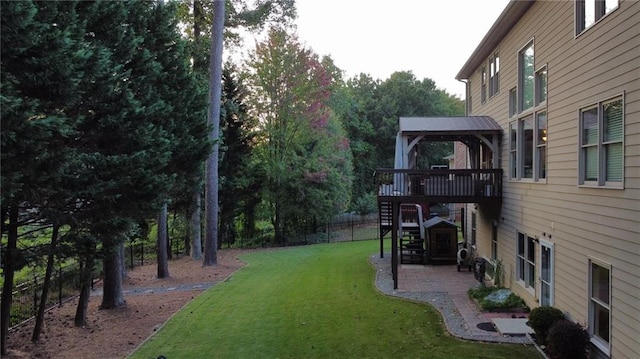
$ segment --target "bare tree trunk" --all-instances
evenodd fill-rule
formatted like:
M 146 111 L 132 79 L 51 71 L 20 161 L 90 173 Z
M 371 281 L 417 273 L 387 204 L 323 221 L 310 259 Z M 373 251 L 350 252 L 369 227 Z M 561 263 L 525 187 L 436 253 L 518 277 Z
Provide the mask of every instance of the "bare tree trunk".
M 205 210 L 206 214 L 205 247 L 203 266 L 211 266 L 217 264 L 218 231 L 218 214 L 219 210 L 218 195 L 218 168 L 220 111 L 222 91 L 222 61 L 223 37 L 225 14 L 225 0 L 214 0 L 214 10 L 212 26 L 212 38 L 210 52 L 210 100 L 208 121 L 212 126 L 210 137 L 213 143 L 213 150 L 206 162 L 206 194 Z
M 201 215 L 201 196 L 200 191 L 194 191 L 193 206 L 191 213 L 190 224 L 191 245 L 190 248 L 191 249 L 190 254 L 192 259 L 197 260 L 202 259 L 202 244 Z
M 34 330 L 32 334 L 32 342 L 37 342 L 41 333 L 44 319 L 44 314 L 46 306 L 49 288 L 50 288 L 51 277 L 53 270 L 55 255 L 58 240 L 59 226 L 54 224 L 53 228 L 47 263 L 40 301 L 37 314 L 36 316 Z M 58 279 L 62 281 L 62 278 Z
M 168 247 L 167 218 L 168 216 L 167 203 L 165 202 L 162 207 L 162 208 L 158 217 L 157 228 L 157 278 L 164 278 L 169 277 L 168 262 Z
M 127 274 L 126 255 L 126 250 L 124 244 L 124 242 L 120 249 L 121 265 L 121 270 L 120 268 L 122 278 L 123 278 L 127 277 L 128 273 Z
M 87 325 L 87 320 L 88 306 L 93 277 L 93 271 L 95 264 L 95 262 L 93 254 L 88 254 L 84 261 L 81 271 L 81 286 L 79 299 L 74 320 L 74 325 L 78 327 L 83 327 Z
M 9 219 L 7 241 L 5 258 L 3 264 L 3 269 L 4 279 L 1 300 L 1 323 L 0 334 L 1 348 L 0 350 L 2 355 L 7 355 L 7 350 L 6 341 L 10 324 L 10 319 L 12 300 L 12 291 L 14 282 L 15 266 L 15 262 L 17 247 L 19 211 L 15 205 L 9 208 Z
M 122 241 L 112 246 L 107 246 L 103 265 L 104 269 L 103 294 L 101 309 L 111 309 L 120 307 L 126 304 L 122 290 L 122 285 L 121 262 L 123 259 L 121 255 L 120 247 L 124 245 Z

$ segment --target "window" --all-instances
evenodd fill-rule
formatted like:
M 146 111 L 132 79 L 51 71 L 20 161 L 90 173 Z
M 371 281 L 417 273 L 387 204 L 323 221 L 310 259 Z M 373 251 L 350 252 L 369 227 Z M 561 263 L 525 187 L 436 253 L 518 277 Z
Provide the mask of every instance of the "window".
M 499 92 L 499 72 L 500 68 L 499 59 L 499 55 L 497 51 L 489 60 L 489 97 L 492 97 Z
M 519 106 L 520 113 L 534 106 L 534 45 L 532 40 L 518 55 L 518 62 L 519 66 L 518 71 L 518 84 L 519 92 L 518 97 L 520 101 Z
M 509 91 L 509 117 L 512 117 L 518 113 L 517 96 L 517 92 L 515 87 Z
M 518 179 L 518 169 L 517 171 L 519 161 L 518 160 L 518 140 L 517 142 L 518 134 L 518 127 L 516 122 L 512 122 L 510 125 L 510 132 L 509 130 L 510 136 L 510 178 L 514 179 Z
M 519 162 L 523 164 L 519 170 L 521 178 L 533 178 L 533 146 L 534 140 L 533 132 L 534 134 L 533 117 L 529 116 L 519 120 L 519 132 L 520 130 L 519 138 L 523 140 L 521 141 L 522 145 L 521 151 L 522 160 Z
M 547 116 L 546 112 L 540 112 L 536 114 L 536 134 L 537 132 L 535 147 L 536 145 L 536 155 L 535 159 L 536 165 L 536 174 L 538 179 L 542 179 L 546 178 L 546 154 L 547 132 Z
M 530 291 L 535 291 L 535 239 L 528 236 L 523 233 L 518 232 L 517 245 L 516 268 L 517 281 L 525 287 L 530 289 Z
M 536 72 L 535 80 L 536 94 L 535 99 L 536 97 L 536 105 L 540 105 L 540 104 L 545 102 L 547 98 L 547 72 L 546 67 L 544 67 Z
M 509 132 L 510 140 L 510 178 L 514 180 L 529 179 L 536 181 L 546 178 L 546 157 L 547 135 L 547 114 L 545 110 L 526 116 L 510 123 L 510 128 Z
M 575 0 L 575 16 L 576 36 L 597 22 L 602 18 L 617 8 L 619 0 Z
M 483 66 L 481 70 L 481 103 L 483 104 L 486 102 L 487 76 L 486 66 Z
M 610 266 L 589 260 L 589 322 L 588 328 L 593 342 L 596 346 L 607 354 L 609 354 L 610 340 L 610 315 L 611 309 L 610 305 L 611 279 L 610 275 L 611 271 Z
M 580 110 L 580 172 L 579 183 L 584 185 L 605 186 L 622 186 L 624 164 L 623 143 L 624 121 L 623 98 L 621 96 L 614 99 L 596 104 Z

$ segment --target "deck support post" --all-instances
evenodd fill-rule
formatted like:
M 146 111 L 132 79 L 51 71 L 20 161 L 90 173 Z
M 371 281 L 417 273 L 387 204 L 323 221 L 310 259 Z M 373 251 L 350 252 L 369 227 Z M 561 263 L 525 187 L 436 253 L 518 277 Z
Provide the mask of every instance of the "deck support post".
M 393 286 L 394 290 L 398 288 L 398 243 L 399 221 L 399 202 L 395 201 L 392 201 L 392 216 L 391 245 L 391 256 L 392 254 L 391 262 L 392 268 Z

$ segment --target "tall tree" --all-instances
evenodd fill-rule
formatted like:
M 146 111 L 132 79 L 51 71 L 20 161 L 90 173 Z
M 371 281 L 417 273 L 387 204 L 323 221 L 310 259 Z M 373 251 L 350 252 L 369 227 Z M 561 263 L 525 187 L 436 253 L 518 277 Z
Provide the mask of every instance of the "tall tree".
M 219 168 L 220 186 L 219 190 L 221 241 L 233 242 L 237 232 L 236 227 L 237 218 L 241 218 L 248 234 L 254 226 L 254 219 L 251 214 L 255 211 L 256 201 L 254 200 L 259 194 L 261 186 L 260 173 L 252 170 L 251 159 L 255 143 L 254 134 L 257 123 L 257 118 L 248 114 L 248 107 L 246 101 L 247 89 L 239 79 L 236 67 L 228 64 L 223 70 L 223 109 L 221 119 L 221 131 L 220 164 Z
M 223 2 L 226 15 L 224 21 L 224 40 L 231 51 L 242 43 L 242 33 L 246 30 L 250 32 L 259 32 L 267 24 L 289 24 L 296 16 L 295 2 L 291 0 L 259 0 L 251 2 L 249 7 L 246 0 L 228 0 Z M 204 79 L 211 79 L 210 66 L 206 66 L 208 57 L 211 63 L 211 50 L 207 48 L 206 43 L 211 45 L 213 24 L 216 11 L 212 7 L 223 6 L 218 1 L 185 0 L 181 2 L 180 11 L 182 21 L 187 24 L 185 33 L 191 41 L 193 68 L 196 73 Z M 190 234 L 200 233 L 200 217 L 195 214 L 200 210 L 196 207 L 196 200 L 194 200 L 191 211 L 192 219 Z M 205 237 L 207 230 L 217 236 L 218 229 L 211 229 L 213 220 L 205 213 L 205 217 L 209 222 L 205 229 Z M 205 212 L 214 214 L 212 208 L 207 209 L 207 205 L 212 206 L 205 198 Z M 194 198 L 200 192 L 200 188 L 195 188 Z M 205 242 L 212 241 L 212 237 L 206 237 Z M 207 186 L 215 187 L 212 183 L 208 182 Z M 192 259 L 197 253 L 192 251 Z M 213 257 L 214 253 L 209 253 L 209 257 Z M 198 240 L 193 237 L 192 242 Z M 204 261 L 208 261 L 205 254 Z M 205 197 L 208 195 L 205 189 Z M 209 159 L 213 163 L 213 158 Z M 212 190 L 207 190 L 211 194 Z M 216 238 L 216 242 L 220 241 Z
M 71 194 L 60 192 L 59 188 L 69 177 L 65 177 L 65 163 L 72 156 L 72 152 L 60 146 L 73 132 L 73 125 L 77 119 L 69 111 L 81 97 L 78 92 L 77 85 L 82 77 L 86 54 L 79 45 L 73 3 L 35 3 L 25 2 L 0 2 L 1 63 L 0 76 L 0 116 L 3 128 L 0 133 L 2 170 L 0 174 L 0 197 L 2 221 L 2 234 L 7 233 L 7 246 L 3 250 L 3 282 L 0 335 L 2 342 L 2 354 L 6 354 L 6 341 L 11 311 L 13 278 L 15 271 L 28 264 L 18 246 L 20 227 L 24 225 L 49 226 L 53 220 L 63 224 L 65 207 Z
M 204 252 L 203 265 L 210 266 L 217 264 L 218 235 L 218 215 L 219 211 L 218 192 L 218 169 L 220 114 L 220 102 L 221 96 L 223 35 L 225 15 L 225 0 L 214 0 L 214 19 L 212 23 L 212 37 L 210 53 L 210 79 L 209 83 L 210 93 L 210 100 L 208 116 L 208 121 L 212 128 L 210 134 L 210 139 L 213 143 L 213 150 L 207 159 L 206 168 L 205 212 L 206 216 Z
M 258 159 L 263 166 L 266 179 L 264 187 L 266 200 L 270 203 L 272 219 L 276 240 L 284 240 L 285 223 L 296 220 L 304 211 L 299 208 L 305 204 L 318 205 L 317 209 L 325 209 L 324 213 L 331 214 L 340 207 L 331 191 L 341 187 L 326 186 L 334 176 L 337 164 L 327 156 L 328 152 L 336 153 L 348 148 L 348 142 L 343 142 L 341 125 L 333 122 L 333 115 L 328 106 L 333 77 L 311 51 L 302 47 L 294 35 L 288 35 L 284 30 L 272 29 L 267 39 L 256 46 L 256 51 L 248 63 L 252 71 L 251 84 L 254 91 L 253 104 L 255 110 L 261 119 Z M 337 139 L 338 145 L 327 143 Z M 351 164 L 348 160 L 344 168 L 350 168 Z M 350 171 L 346 177 L 350 186 Z

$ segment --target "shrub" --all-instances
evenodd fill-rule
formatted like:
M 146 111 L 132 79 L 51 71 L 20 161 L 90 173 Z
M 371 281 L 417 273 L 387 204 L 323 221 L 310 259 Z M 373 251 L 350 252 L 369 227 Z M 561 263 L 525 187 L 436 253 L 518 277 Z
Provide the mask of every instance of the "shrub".
M 558 321 L 550 328 L 546 339 L 548 344 L 548 351 L 558 359 L 583 359 L 587 357 L 587 349 L 590 342 L 590 337 L 586 329 L 578 323 L 563 319 Z
M 534 330 L 537 342 L 541 345 L 545 345 L 547 336 L 549 330 L 557 321 L 565 319 L 564 313 L 560 310 L 556 308 L 548 306 L 541 306 L 533 309 L 530 313 L 527 324 Z
M 522 298 L 513 293 L 511 293 L 507 299 L 501 303 L 485 299 L 487 296 L 501 289 L 497 287 L 475 287 L 468 290 L 468 295 L 472 298 L 476 299 L 482 311 L 506 311 L 515 309 L 529 311 L 528 307 Z

